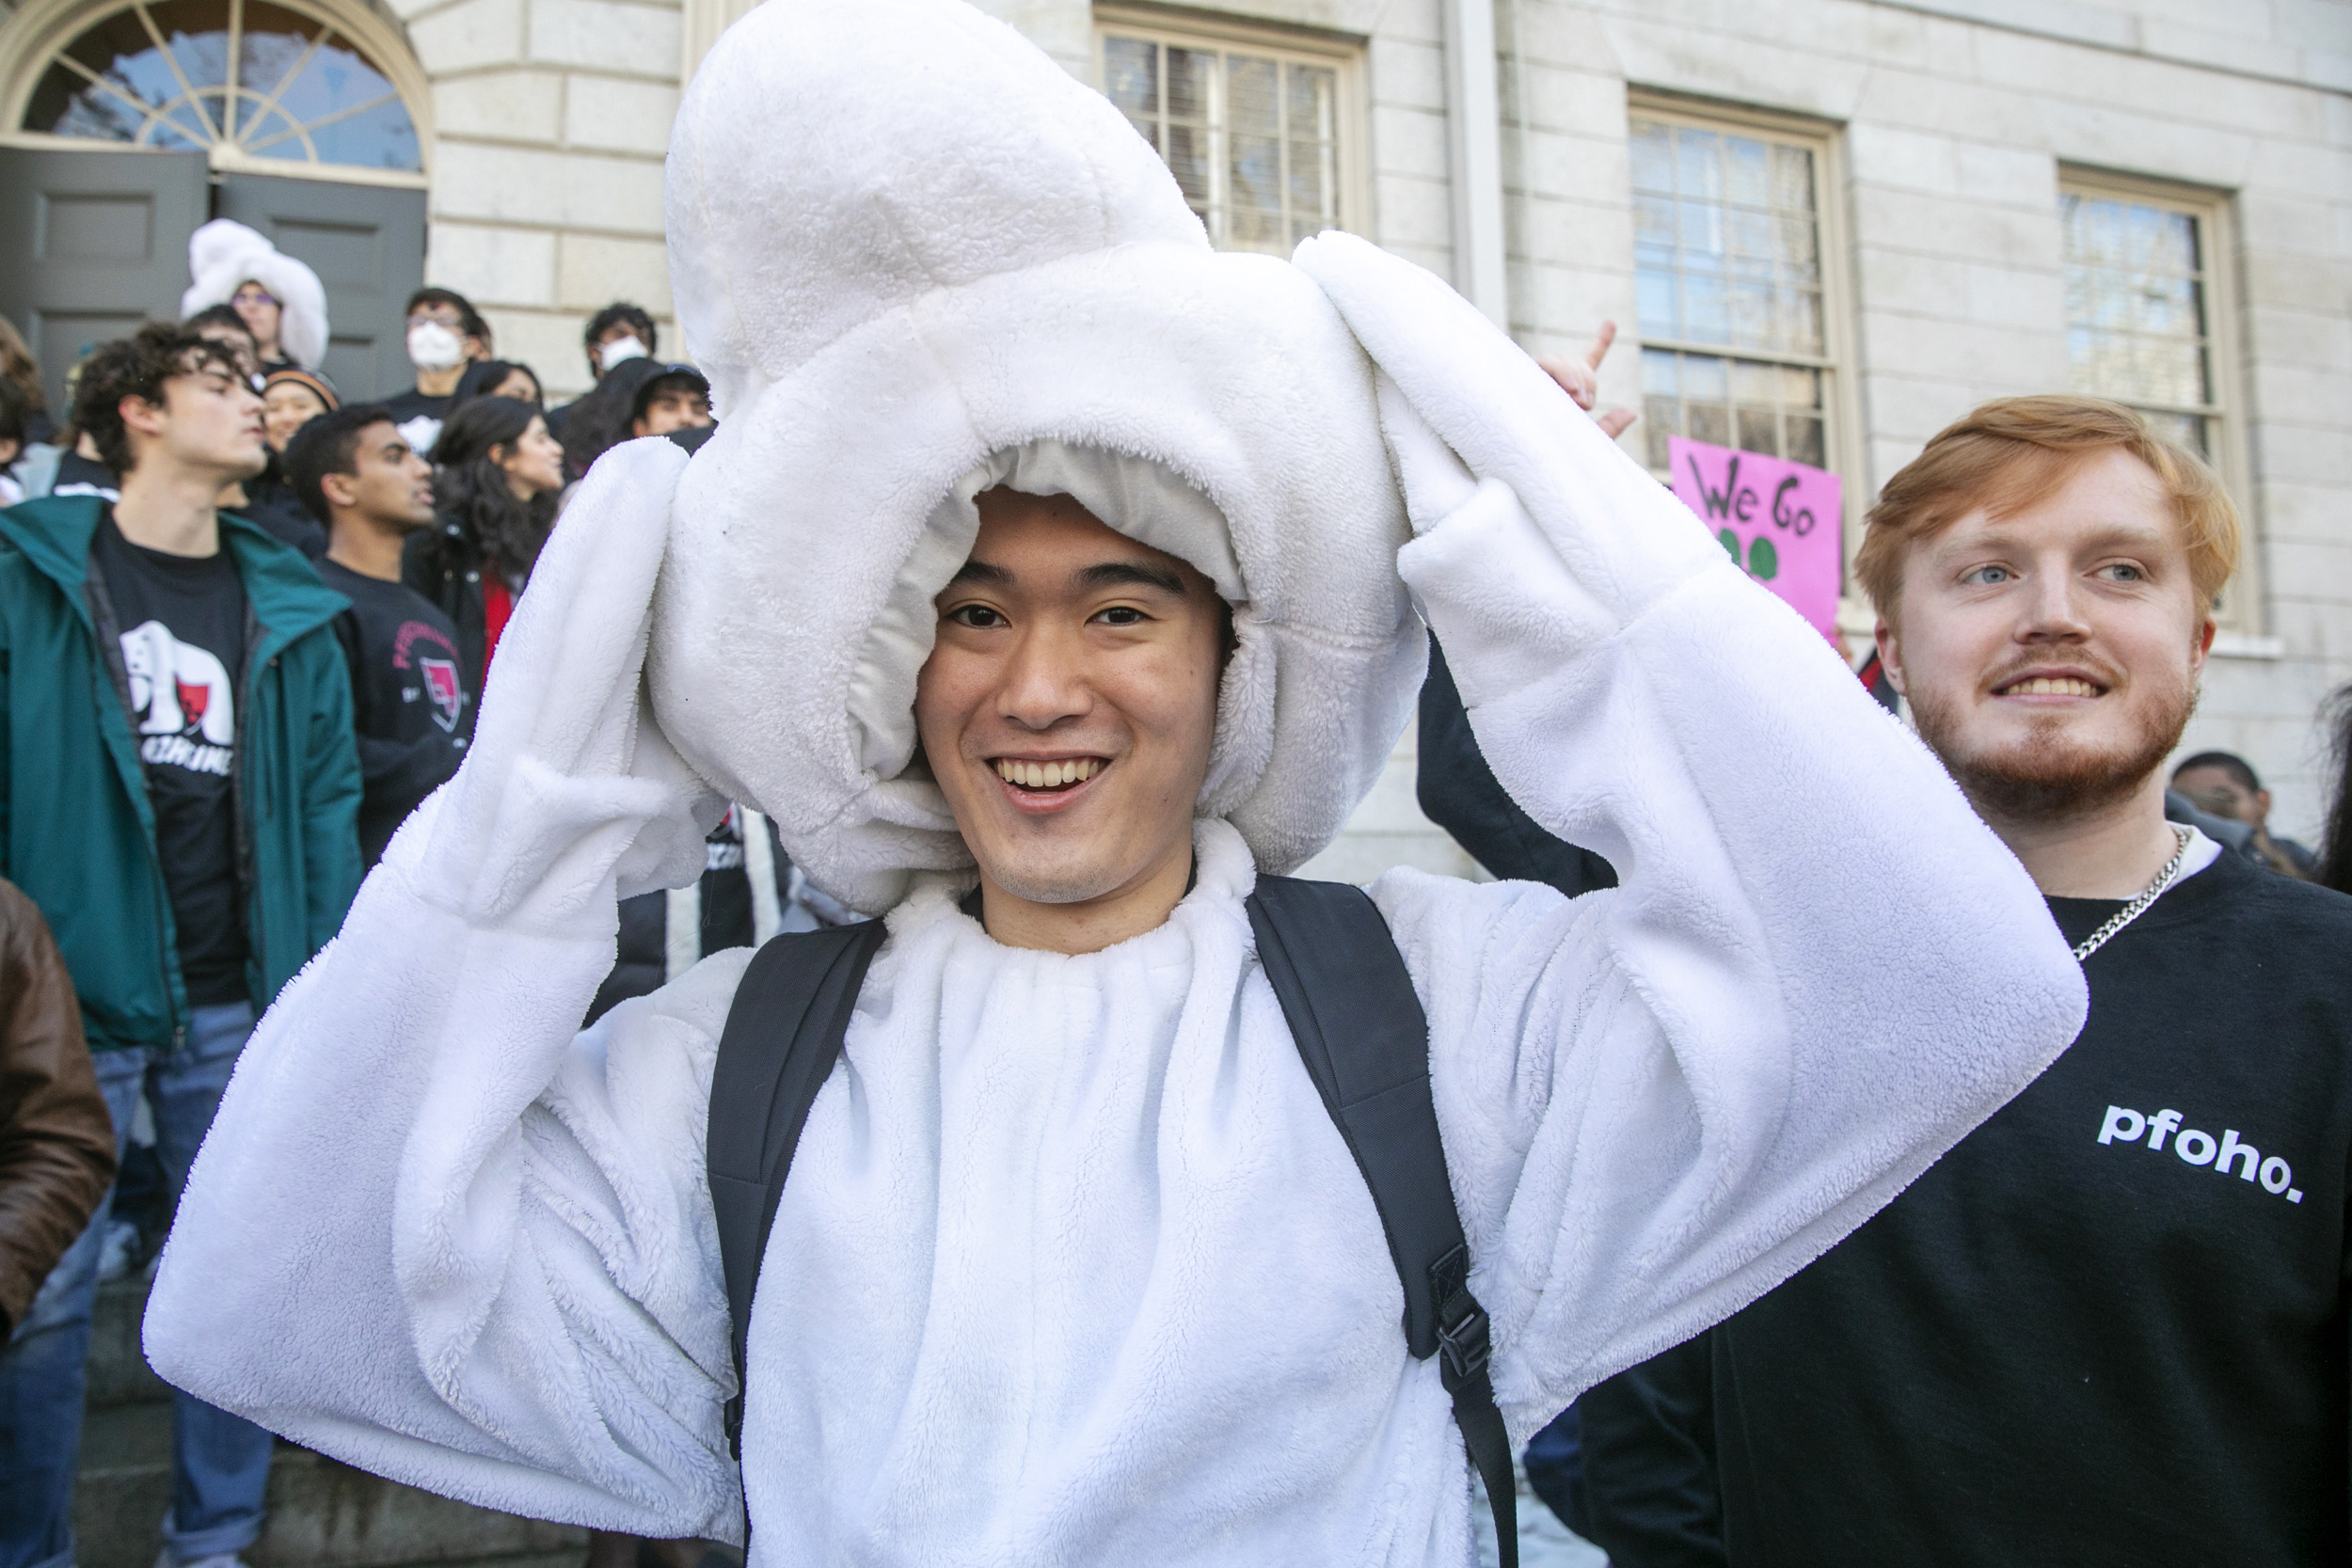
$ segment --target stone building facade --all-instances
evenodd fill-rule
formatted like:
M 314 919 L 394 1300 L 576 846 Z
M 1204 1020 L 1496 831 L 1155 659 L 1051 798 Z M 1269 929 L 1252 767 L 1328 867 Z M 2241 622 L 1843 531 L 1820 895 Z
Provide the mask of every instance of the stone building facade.
M 2308 837 L 2322 810 L 2313 709 L 2352 670 L 2352 12 L 2345 0 L 1228 0 L 1220 6 L 985 0 L 1077 75 L 1109 91 L 1170 161 L 1220 243 L 1286 250 L 1293 235 L 1336 222 L 1445 276 L 1535 353 L 1572 352 L 1612 319 L 1621 334 L 1602 374 L 1605 402 L 1642 409 L 1626 445 L 1660 469 L 1667 432 L 1820 462 L 1844 477 L 1848 549 L 1871 493 L 1938 428 L 1988 396 L 2074 387 L 2138 403 L 2209 451 L 2253 527 L 2189 743 L 2242 752 L 2277 789 L 2279 827 Z M 585 381 L 578 334 L 585 314 L 616 296 L 642 301 L 669 327 L 660 163 L 682 80 L 740 7 L 736 0 L 270 0 L 361 40 L 414 119 L 417 168 L 366 176 L 425 193 L 425 275 L 483 305 L 506 356 L 531 361 L 559 395 Z M 126 0 L 20 0 L 0 24 L 0 92 L 13 147 L 61 146 L 26 119 L 47 51 Z M 1465 861 L 1412 807 L 1410 742 L 1325 867 L 1365 874 L 1397 861 L 1457 869 Z M 1870 620 L 1850 598 L 1840 624 L 1859 659 Z M 157 16 L 230 0 L 139 0 Z

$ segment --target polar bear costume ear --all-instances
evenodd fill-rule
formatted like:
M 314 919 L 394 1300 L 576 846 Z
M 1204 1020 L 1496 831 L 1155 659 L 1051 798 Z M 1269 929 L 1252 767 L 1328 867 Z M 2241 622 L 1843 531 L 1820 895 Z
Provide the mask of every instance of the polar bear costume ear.
M 306 370 L 317 371 L 322 364 L 330 334 L 324 290 L 317 274 L 302 261 L 278 250 L 262 234 L 231 219 L 215 219 L 197 229 L 189 244 L 191 285 L 183 293 L 180 311 L 183 319 L 212 306 L 227 303 L 244 282 L 254 281 L 267 288 L 281 307 L 280 345 L 287 357 Z
M 1409 713 L 1425 662 L 1425 639 L 1394 567 L 1410 531 L 1380 433 L 1373 367 L 1325 293 L 1286 260 L 1214 251 L 1164 163 L 1114 107 L 1011 29 L 957 0 L 768 0 L 729 29 L 694 76 L 672 136 L 666 193 L 674 290 L 688 348 L 711 380 L 724 419 L 679 483 L 646 665 L 656 718 L 687 762 L 728 795 L 769 813 L 795 862 L 824 890 L 865 911 L 889 908 L 917 874 L 969 866 L 943 795 L 915 763 L 910 703 L 934 625 L 930 599 L 965 558 L 977 522 L 970 498 L 990 483 L 1074 496 L 1109 525 L 1189 560 L 1232 604 L 1239 647 L 1227 671 L 1209 778 L 1196 809 L 1233 823 L 1265 871 L 1290 870 L 1327 844 L 1375 781 Z

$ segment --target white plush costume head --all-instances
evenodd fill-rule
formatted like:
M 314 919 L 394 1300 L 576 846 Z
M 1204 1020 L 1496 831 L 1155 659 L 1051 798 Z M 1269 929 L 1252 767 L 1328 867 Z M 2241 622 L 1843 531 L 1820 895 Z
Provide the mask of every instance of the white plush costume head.
M 228 303 L 246 281 L 260 283 L 278 300 L 280 309 L 279 346 L 288 360 L 314 372 L 323 362 L 330 332 L 322 280 L 308 264 L 277 249 L 265 236 L 230 219 L 215 219 L 198 228 L 189 244 L 191 285 L 183 294 L 181 312 L 183 318 L 212 306 Z
M 1394 567 L 1408 525 L 1380 432 L 1373 366 L 1322 289 L 1286 261 L 1213 252 L 1165 165 L 1118 112 L 1011 29 L 954 0 L 770 0 L 728 31 L 699 70 L 674 131 L 666 182 L 671 271 L 688 351 L 710 377 L 723 425 L 688 467 L 640 462 L 638 479 L 674 483 L 645 668 L 654 718 L 684 760 L 723 794 L 771 813 L 793 859 L 821 886 L 866 911 L 896 903 L 914 873 L 971 863 L 943 796 L 915 757 L 914 679 L 932 644 L 933 597 L 966 558 L 978 522 L 972 497 L 992 485 L 1073 497 L 1113 528 L 1193 563 L 1232 606 L 1239 644 L 1223 677 L 1216 745 L 1197 811 L 1232 821 L 1266 871 L 1288 871 L 1327 843 L 1373 781 L 1401 729 L 1422 672 L 1424 641 Z

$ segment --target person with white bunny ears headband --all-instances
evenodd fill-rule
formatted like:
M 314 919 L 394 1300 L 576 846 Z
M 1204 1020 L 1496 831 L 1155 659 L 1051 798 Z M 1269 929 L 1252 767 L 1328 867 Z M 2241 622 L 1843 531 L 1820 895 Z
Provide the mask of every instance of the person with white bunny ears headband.
M 1343 233 L 1308 240 L 1293 261 L 1213 252 L 1163 163 L 1112 108 L 1013 31 L 955 0 L 769 0 L 724 35 L 686 94 L 667 163 L 668 241 L 680 320 L 724 421 L 692 460 L 663 439 L 619 446 L 584 481 L 507 630 L 466 766 L 405 824 L 327 948 L 261 1024 L 185 1194 L 146 1321 L 148 1354 L 167 1379 L 350 1464 L 483 1505 L 644 1536 L 743 1538 L 760 1562 L 1449 1563 L 1473 1560 L 1470 1476 L 1437 1367 L 1407 1354 L 1380 1215 L 1305 1069 L 1259 959 L 1243 899 L 1327 843 L 1375 780 L 1408 714 L 1434 627 L 1497 776 L 1538 822 L 1615 864 L 1624 885 L 1570 902 L 1546 888 L 1391 872 L 1371 889 L 1426 1014 L 1436 1115 L 1515 1442 L 1589 1385 L 1720 1320 L 1831 1246 L 2058 1055 L 2083 1019 L 2082 979 L 2032 884 L 1927 753 L 1531 360 L 1436 278 Z M 736 1381 L 704 1143 L 716 1044 L 751 952 L 726 952 L 575 1034 L 612 953 L 616 898 L 693 878 L 706 826 L 730 799 L 771 814 L 796 865 L 888 930 L 791 1161 L 751 1314 L 739 1466 L 722 1420 Z

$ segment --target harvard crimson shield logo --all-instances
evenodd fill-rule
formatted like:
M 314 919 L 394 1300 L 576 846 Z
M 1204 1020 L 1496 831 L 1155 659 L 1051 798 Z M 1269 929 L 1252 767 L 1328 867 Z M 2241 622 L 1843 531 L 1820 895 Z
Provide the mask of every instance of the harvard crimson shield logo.
M 461 715 L 464 697 L 454 661 L 420 656 L 418 664 L 423 677 L 426 692 L 434 705 L 436 722 L 446 731 L 453 731 Z

